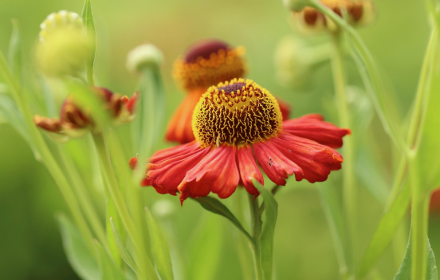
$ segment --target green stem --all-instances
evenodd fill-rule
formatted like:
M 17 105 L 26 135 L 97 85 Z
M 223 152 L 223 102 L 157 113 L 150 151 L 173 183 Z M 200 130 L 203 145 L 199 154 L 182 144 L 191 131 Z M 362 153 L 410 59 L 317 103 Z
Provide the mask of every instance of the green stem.
M 244 280 L 249 280 L 253 279 L 252 274 L 252 266 L 249 259 L 247 253 L 246 255 L 247 249 L 247 245 L 249 240 L 240 234 L 236 232 L 234 227 L 234 240 L 236 241 L 236 245 L 238 253 L 238 255 L 242 270 L 242 276 Z M 236 190 L 240 193 L 234 196 L 235 200 L 234 205 L 236 208 L 236 212 L 238 213 L 237 217 L 242 224 L 245 219 L 244 217 L 243 200 L 243 194 L 248 195 L 247 191 L 243 190 Z
M 343 19 L 337 14 L 317 0 L 311 0 L 311 6 L 315 8 L 331 19 L 334 23 L 348 33 L 353 44 L 364 65 L 362 65 L 366 68 L 361 70 L 368 72 L 370 76 L 375 89 L 370 96 L 383 125 L 385 130 L 389 133 L 390 137 L 398 148 L 406 155 L 408 150 L 406 144 L 390 114 L 387 108 L 387 103 L 385 100 L 385 92 L 381 78 L 381 76 L 375 64 L 371 54 L 359 34 Z
M 46 144 L 40 133 L 35 126 L 32 120 L 32 114 L 27 102 L 19 85 L 12 75 L 2 52 L 0 52 L 0 71 L 3 75 L 4 81 L 8 84 L 13 97 L 22 115 L 34 144 L 40 155 L 42 160 L 58 187 L 70 211 L 81 234 L 90 250 L 96 259 L 98 257 L 92 234 L 79 207 L 77 199 L 70 185 Z
M 135 226 L 131 218 L 126 204 L 122 194 L 118 186 L 114 171 L 111 165 L 103 135 L 101 134 L 93 134 L 94 143 L 96 147 L 102 170 L 104 180 L 108 185 L 108 189 L 110 194 L 114 200 L 116 208 L 127 231 L 134 245 L 136 254 L 136 262 L 139 268 L 140 279 L 158 279 L 156 272 L 146 252 L 146 248 L 144 240 L 140 232 Z
M 411 274 L 411 280 L 426 279 L 427 254 L 428 219 L 428 212 L 430 197 L 430 192 L 422 190 L 418 169 L 417 162 L 414 158 L 411 158 L 409 168 L 409 181 L 411 186 L 412 194 L 411 228 L 412 236 L 412 241 Z
M 72 161 L 66 154 L 58 144 L 59 155 L 62 163 L 70 175 L 69 177 L 72 183 L 82 208 L 90 224 L 98 239 L 105 249 L 109 252 L 109 248 L 105 231 L 98 214 L 95 208 L 88 192 L 75 165 L 74 165 Z
M 252 237 L 255 242 L 250 244 L 253 255 L 255 274 L 256 280 L 263 280 L 262 271 L 260 260 L 261 251 L 260 248 L 260 236 L 262 224 L 261 217 L 259 210 L 258 199 L 254 199 L 254 196 L 249 194 L 248 196 L 249 200 L 251 219 Z
M 346 223 L 347 252 L 348 254 L 347 258 L 349 273 L 354 275 L 356 270 L 357 256 L 356 252 L 357 248 L 355 227 L 356 228 L 357 211 L 356 207 L 357 203 L 357 191 L 355 183 L 354 158 L 354 146 L 351 138 L 349 137 L 344 140 L 343 155 L 344 155 L 343 182 L 343 195 L 344 211 Z M 334 52 L 332 58 L 332 68 L 335 88 L 338 106 L 340 125 L 345 128 L 351 128 L 347 98 L 345 72 L 343 64 L 343 51 L 341 39 L 342 38 L 340 33 L 334 33 L 333 36 Z

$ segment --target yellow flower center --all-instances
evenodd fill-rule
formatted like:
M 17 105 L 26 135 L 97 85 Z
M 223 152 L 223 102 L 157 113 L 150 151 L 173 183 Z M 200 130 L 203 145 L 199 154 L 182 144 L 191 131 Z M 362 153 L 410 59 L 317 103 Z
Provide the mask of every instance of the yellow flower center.
M 219 146 L 224 143 L 230 145 L 241 146 L 266 140 L 276 135 L 282 128 L 282 115 L 278 103 L 271 93 L 267 90 L 258 85 L 251 80 L 238 79 L 234 79 L 229 82 L 221 83 L 216 86 L 211 87 L 203 94 L 194 111 L 192 125 L 196 140 L 205 147 L 215 145 Z

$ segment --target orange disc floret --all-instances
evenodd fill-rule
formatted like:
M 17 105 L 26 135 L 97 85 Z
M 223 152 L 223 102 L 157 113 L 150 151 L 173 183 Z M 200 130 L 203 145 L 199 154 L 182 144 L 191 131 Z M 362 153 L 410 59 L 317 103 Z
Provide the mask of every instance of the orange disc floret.
M 200 87 L 208 87 L 217 84 L 217 83 L 235 78 L 243 77 L 246 70 L 245 63 L 243 57 L 245 51 L 243 47 L 232 47 L 222 41 L 214 40 L 205 40 L 199 42 L 191 47 L 183 58 L 178 59 L 174 64 L 173 75 L 182 87 L 188 90 Z
M 276 135 L 282 128 L 282 115 L 278 103 L 272 94 L 268 91 L 255 83 L 251 80 L 238 79 L 234 79 L 229 82 L 221 83 L 216 86 L 212 86 L 208 90 L 202 97 L 194 110 L 192 126 L 196 140 L 204 146 L 214 145 L 219 146 L 224 143 L 230 145 L 241 146 L 247 144 L 253 144 L 260 141 L 266 140 Z
M 354 26 L 367 24 L 371 22 L 374 16 L 374 7 L 371 0 L 321 0 L 321 3 L 326 6 L 341 17 L 345 17 L 348 23 Z M 301 26 L 307 29 L 319 29 L 328 27 L 328 19 L 320 12 L 314 8 L 310 7 L 307 7 L 298 12 L 294 12 L 295 17 Z M 346 14 L 346 17 L 343 15 Z

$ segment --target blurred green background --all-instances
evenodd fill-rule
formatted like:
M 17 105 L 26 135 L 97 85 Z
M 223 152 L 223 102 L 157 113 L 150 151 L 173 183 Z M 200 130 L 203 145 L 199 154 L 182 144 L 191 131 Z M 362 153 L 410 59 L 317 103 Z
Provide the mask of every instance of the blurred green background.
M 337 112 L 333 102 L 333 88 L 330 68 L 327 62 L 314 72 L 307 85 L 293 89 L 276 83 L 274 56 L 280 39 L 295 33 L 289 25 L 289 14 L 284 8 L 280 0 L 185 0 L 125 0 L 92 0 L 98 39 L 96 69 L 98 84 L 124 94 L 131 95 L 138 79 L 125 68 L 126 53 L 138 44 L 153 43 L 163 51 L 166 60 L 162 70 L 165 83 L 169 117 L 184 96 L 171 77 L 172 62 L 191 44 L 202 38 L 217 38 L 233 44 L 245 46 L 249 68 L 248 77 L 292 104 L 294 118 L 310 112 L 322 113 L 329 120 L 337 124 Z M 0 124 L 0 271 L 2 279 L 78 279 L 70 267 L 62 250 L 61 238 L 53 214 L 66 209 L 56 187 L 43 166 L 36 161 L 27 145 L 9 124 Z M 296 183 L 293 179 L 278 193 L 279 215 L 275 238 L 275 267 L 277 279 L 338 279 L 338 268 L 330 234 L 317 190 L 320 187 L 339 187 L 341 172 L 331 174 L 332 180 L 325 184 Z M 377 17 L 374 23 L 359 31 L 392 86 L 399 118 L 404 119 L 409 110 L 414 95 L 424 51 L 428 38 L 427 19 L 422 1 L 383 0 L 376 1 Z M 364 170 L 359 202 L 361 213 L 359 218 L 360 250 L 365 250 L 380 216 L 383 200 L 391 183 L 394 160 L 393 149 L 376 116 L 366 130 L 352 136 L 364 139 L 360 144 L 370 157 L 369 161 L 360 160 L 358 170 Z M 222 244 L 214 279 L 241 279 L 241 271 L 230 228 L 222 219 L 203 212 L 199 206 L 188 200 L 182 209 L 177 198 L 169 196 L 160 196 L 150 189 L 144 189 L 150 204 L 160 199 L 170 200 L 175 207 L 168 218 L 175 226 L 168 231 L 173 237 L 173 243 L 185 253 L 186 248 L 193 246 L 190 242 L 198 228 L 206 223 L 206 215 L 222 225 L 218 239 Z M 61 10 L 81 12 L 83 1 L 49 0 L 30 1 L 20 0 L 0 0 L 0 49 L 6 52 L 11 31 L 11 18 L 18 19 L 22 29 L 26 59 L 31 60 L 30 53 L 38 37 L 39 25 L 49 13 Z M 385 279 L 391 279 L 401 260 L 394 261 L 390 249 L 378 265 Z M 433 214 L 430 229 L 432 245 L 440 260 L 440 217 Z M 349 84 L 362 86 L 352 62 L 347 58 Z M 199 248 L 201 256 L 210 254 L 210 248 Z M 382 177 L 369 175 L 370 170 L 378 172 Z M 405 249 L 407 236 L 404 236 L 401 252 Z M 232 197 L 226 201 L 231 205 L 235 204 Z M 408 222 L 403 230 L 408 231 Z

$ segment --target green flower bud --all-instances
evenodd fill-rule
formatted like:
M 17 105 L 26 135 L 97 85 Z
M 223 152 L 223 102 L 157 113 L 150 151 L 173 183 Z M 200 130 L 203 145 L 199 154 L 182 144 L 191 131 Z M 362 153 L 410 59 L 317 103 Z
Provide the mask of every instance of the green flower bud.
M 151 66 L 155 66 L 159 67 L 163 61 L 163 55 L 161 51 L 155 46 L 150 44 L 145 44 L 137 47 L 128 53 L 126 64 L 127 68 L 131 71 L 136 72 L 141 72 L 143 68 Z
M 85 68 L 85 64 L 91 53 L 93 44 L 87 36 L 80 17 L 75 13 L 64 11 L 50 14 L 41 25 L 40 37 L 40 41 L 37 46 L 36 51 L 36 60 L 42 72 L 50 76 L 62 77 L 68 75 L 74 76 L 80 74 Z

